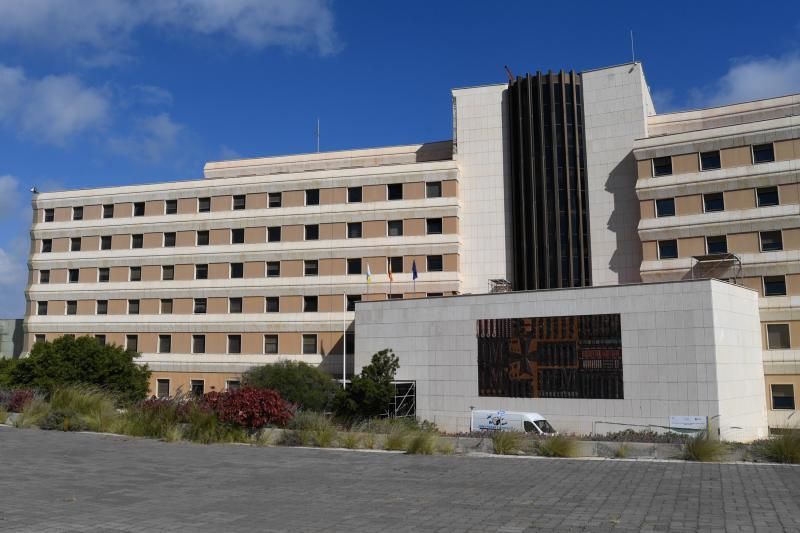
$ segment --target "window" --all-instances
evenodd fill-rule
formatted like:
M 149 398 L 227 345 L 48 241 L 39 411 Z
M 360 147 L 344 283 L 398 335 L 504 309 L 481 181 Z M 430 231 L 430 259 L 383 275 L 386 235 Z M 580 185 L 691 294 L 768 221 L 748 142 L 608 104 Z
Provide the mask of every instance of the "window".
M 318 260 L 304 260 L 304 276 L 318 276 Z
M 361 258 L 348 258 L 347 261 L 347 274 L 351 275 L 362 274 L 362 262 Z
M 241 353 L 241 335 L 228 335 L 228 354 L 237 354 Z
M 233 391 L 239 390 L 241 388 L 241 384 L 240 380 L 226 380 L 226 382 L 225 386 L 226 390 Z
M 783 296 L 787 294 L 786 289 L 785 276 L 781 275 L 779 276 L 764 276 L 763 280 L 764 290 L 764 294 L 766 297 L 773 296 Z
M 77 301 L 71 300 L 73 301 L 67 301 L 66 304 L 66 314 L 69 315 L 76 315 L 77 313 Z
M 779 205 L 779 200 L 778 189 L 775 185 L 771 187 L 763 187 L 757 189 L 757 203 L 758 207 L 763 207 Z
M 242 228 L 236 228 L 231 230 L 231 244 L 243 244 L 245 241 L 245 230 Z
M 312 240 L 319 240 L 319 225 L 315 224 L 310 225 L 305 225 L 305 240 L 309 241 Z
M 50 280 L 50 270 L 41 270 L 40 272 L 39 279 L 39 283 L 42 284 L 48 284 Z
M 268 208 L 280 208 L 282 204 L 282 193 L 278 192 L 274 193 L 268 193 Z
M 767 143 L 769 144 L 753 145 L 752 148 L 753 163 L 757 164 L 775 161 L 774 154 L 774 149 L 772 143 Z
M 177 201 L 176 199 L 172 199 L 170 200 L 166 200 L 165 203 L 165 213 L 166 215 L 170 215 L 177 214 Z
M 442 297 L 443 295 L 443 293 L 439 292 L 431 292 L 426 294 L 427 297 Z
M 205 343 L 205 335 L 192 335 L 192 353 L 197 354 L 202 354 L 206 352 Z
M 95 337 L 96 342 L 102 346 L 106 345 L 106 335 L 98 334 Z
M 138 335 L 126 335 L 126 350 L 132 352 L 138 352 Z
M 210 210 L 210 199 L 209 197 L 206 197 L 202 198 L 198 198 L 198 212 L 200 213 L 209 212 Z
M 200 264 L 195 266 L 195 280 L 203 280 L 208 279 L 208 264 Z
M 170 379 L 163 379 L 159 378 L 157 381 L 157 394 L 158 398 L 168 398 L 170 393 Z
M 396 294 L 388 294 L 388 299 L 390 300 L 399 299 L 403 299 L 403 296 L 404 295 L 395 293 Z
M 174 232 L 166 232 L 168 233 L 164 233 L 164 246 L 167 247 L 175 247 L 176 245 L 176 233 Z
M 362 202 L 362 187 L 348 187 L 347 198 L 348 203 L 358 203 Z
M 239 279 L 243 278 L 243 263 L 231 263 L 230 268 L 230 279 Z
M 128 300 L 128 314 L 131 315 L 138 315 L 140 311 L 140 302 L 137 298 L 137 300 Z
M 387 200 L 403 200 L 403 183 L 397 184 L 391 184 L 387 185 Z
M 701 171 L 712 170 L 721 168 L 720 152 L 717 149 L 716 151 L 700 152 L 700 167 Z
M 79 269 L 68 269 L 68 282 L 71 283 L 78 283 L 79 279 Z
M 43 239 L 42 241 L 41 252 L 44 253 L 50 253 L 52 250 L 52 239 Z
M 302 354 L 317 354 L 317 334 L 303 334 L 302 339 Z
M 49 208 L 44 210 L 44 222 L 53 222 L 54 220 L 54 210 L 53 208 Z
M 303 312 L 318 312 L 318 296 L 304 296 L 303 301 Z
M 279 353 L 278 335 L 273 334 L 269 334 L 264 336 L 264 354 L 275 354 Z
M 98 269 L 98 282 L 103 283 L 109 282 L 110 278 L 110 269 L 105 267 Z
M 209 245 L 209 230 L 203 230 L 201 231 L 197 231 L 196 242 L 197 246 L 204 246 Z
M 782 234 L 780 230 L 776 230 L 774 231 L 768 231 L 760 232 L 761 251 L 765 252 L 768 251 L 779 251 L 783 249 L 782 240 Z
M 207 311 L 207 298 L 195 298 L 194 301 L 193 314 L 205 314 Z
M 136 282 L 141 281 L 141 267 L 136 266 L 138 267 L 130 267 L 129 274 L 129 280 L 132 282 Z
M 724 234 L 720 236 L 710 236 L 706 237 L 707 251 L 708 254 L 723 254 L 728 252 L 727 242 L 727 238 Z
M 111 248 L 112 241 L 112 237 L 110 236 L 101 236 L 100 243 L 100 249 L 103 250 L 110 250 Z
M 347 223 L 347 236 L 349 239 L 362 238 L 362 223 L 360 222 Z
M 161 299 L 160 304 L 160 314 L 172 314 L 173 310 L 173 299 Z
M 241 297 L 233 297 L 229 299 L 229 313 L 242 313 L 243 301 Z
M 345 343 L 345 353 L 348 355 L 353 355 L 355 352 L 355 333 L 346 333 L 344 341 Z
M 270 297 L 266 297 L 266 313 L 278 313 L 280 309 L 279 301 L 279 297 L 272 296 Z
M 704 212 L 711 212 L 724 211 L 724 197 L 722 192 L 703 194 Z
M 45 316 L 47 315 L 48 307 L 48 302 L 44 301 L 40 301 L 38 302 L 37 303 L 37 315 L 41 316 Z
M 107 315 L 108 313 L 108 301 L 106 300 L 98 300 L 96 303 L 96 314 L 99 315 Z
M 670 240 L 658 241 L 658 245 L 659 259 L 674 259 L 678 257 L 678 251 L 677 242 L 674 238 Z
M 70 251 L 77 252 L 81 250 L 81 238 L 79 237 L 74 237 L 76 238 L 71 238 L 70 245 Z
M 233 210 L 244 210 L 246 207 L 246 195 L 234 195 L 233 198 Z
M 73 207 L 72 218 L 72 220 L 76 221 L 80 221 L 83 220 L 83 207 Z
M 191 380 L 190 385 L 191 383 L 191 394 L 196 397 L 202 397 L 204 394 L 204 380 Z
M 403 256 L 395 256 L 387 258 L 388 267 L 389 271 L 394 274 L 403 272 Z
M 280 242 L 281 238 L 281 227 L 279 226 L 267 227 L 267 242 Z
M 428 235 L 438 234 L 442 234 L 443 230 L 442 229 L 442 218 L 430 218 L 426 220 L 426 231 Z
M 443 272 L 443 259 L 441 255 L 431 255 L 427 257 L 427 272 Z
M 790 410 L 794 410 L 795 406 L 793 386 L 792 384 L 771 384 L 772 402 L 772 410 L 778 410 L 785 409 Z
M 310 189 L 305 191 L 305 202 L 307 206 L 319 205 L 319 189 Z
M 767 324 L 767 339 L 768 349 L 790 349 L 790 339 L 789 324 Z
M 669 198 L 665 199 L 660 199 L 656 200 L 656 216 L 660 218 L 661 217 L 666 217 L 675 216 L 675 203 L 674 198 Z
M 657 177 L 659 176 L 672 175 L 672 165 L 671 156 L 666 157 L 655 158 L 652 160 L 653 168 L 653 175 Z
M 143 202 L 135 202 L 133 205 L 133 215 L 136 217 L 140 216 L 144 216 L 145 212 L 145 203 Z
M 46 335 L 42 334 L 37 334 L 36 333 L 34 342 L 35 344 L 42 343 L 46 342 Z
M 356 302 L 360 302 L 362 300 L 362 296 L 360 295 L 347 295 L 347 311 L 354 311 Z
M 442 184 L 439 180 L 435 182 L 426 182 L 426 198 L 438 198 L 442 196 Z
M 266 271 L 267 277 L 280 277 L 280 261 L 270 261 L 266 263 Z
M 103 217 L 104 219 L 113 218 L 114 216 L 114 204 L 106 204 L 104 205 L 103 206 Z
M 173 265 L 162 265 L 162 281 L 169 281 L 174 280 L 175 270 Z
M 158 340 L 158 353 L 171 353 L 171 335 L 159 335 Z
M 389 237 L 396 236 L 403 236 L 403 220 L 391 220 L 386 223 L 388 230 L 387 232 Z
M 136 249 L 143 248 L 143 235 L 141 234 L 133 234 L 131 240 L 131 248 Z

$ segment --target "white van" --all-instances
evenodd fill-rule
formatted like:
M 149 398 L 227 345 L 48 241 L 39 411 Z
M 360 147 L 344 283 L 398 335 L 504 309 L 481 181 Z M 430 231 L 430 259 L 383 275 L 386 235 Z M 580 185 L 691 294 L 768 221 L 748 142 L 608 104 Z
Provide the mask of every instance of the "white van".
M 470 431 L 516 431 L 530 433 L 534 433 L 540 435 L 553 435 L 557 433 L 543 416 L 537 413 L 527 412 L 517 412 L 501 410 L 473 410 L 472 413 Z

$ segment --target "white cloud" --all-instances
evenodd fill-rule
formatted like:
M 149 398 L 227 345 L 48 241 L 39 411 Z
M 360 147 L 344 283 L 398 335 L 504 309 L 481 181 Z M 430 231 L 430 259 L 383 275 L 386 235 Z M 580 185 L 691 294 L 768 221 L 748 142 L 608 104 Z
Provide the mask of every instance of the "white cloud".
M 160 114 L 139 119 L 136 123 L 135 131 L 130 136 L 116 137 L 109 140 L 109 145 L 113 151 L 132 158 L 154 162 L 158 162 L 167 154 L 176 148 L 180 134 L 184 127 L 180 124 L 174 121 L 168 113 L 160 113 Z
M 173 102 L 173 95 L 167 90 L 157 86 L 149 85 L 135 85 L 132 89 L 135 94 L 135 98 L 138 102 L 146 105 L 161 106 L 170 106 Z

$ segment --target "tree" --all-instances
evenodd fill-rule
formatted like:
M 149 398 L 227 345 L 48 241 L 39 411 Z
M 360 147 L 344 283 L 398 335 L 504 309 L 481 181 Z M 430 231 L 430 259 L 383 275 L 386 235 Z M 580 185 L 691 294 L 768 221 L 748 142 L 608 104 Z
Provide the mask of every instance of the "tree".
M 68 334 L 49 342 L 39 342 L 34 345 L 29 356 L 19 360 L 10 371 L 11 382 L 15 386 L 23 386 L 51 391 L 62 385 L 85 384 L 97 386 L 116 394 L 123 403 L 144 399 L 148 393 L 150 372 L 146 365 L 137 365 L 133 360 L 140 355 L 115 345 L 103 345 L 93 338 L 85 336 L 77 338 Z
M 394 393 L 393 381 L 400 362 L 389 348 L 373 354 L 370 364 L 362 368 L 360 375 L 354 376 L 349 387 L 338 394 L 336 400 L 336 411 L 338 415 L 348 419 L 376 417 L 386 414 Z
M 333 401 L 340 388 L 330 375 L 319 368 L 302 362 L 283 361 L 276 363 L 252 368 L 243 374 L 242 378 L 243 386 L 260 389 L 272 389 L 278 391 L 282 398 L 306 410 L 315 411 L 327 411 L 332 407 Z

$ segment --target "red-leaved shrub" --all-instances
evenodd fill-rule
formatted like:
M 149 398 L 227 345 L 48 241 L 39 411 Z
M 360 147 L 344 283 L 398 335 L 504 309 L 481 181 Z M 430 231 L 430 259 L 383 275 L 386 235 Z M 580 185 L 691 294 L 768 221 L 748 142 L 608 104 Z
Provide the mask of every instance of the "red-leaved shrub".
M 277 391 L 268 389 L 243 388 L 243 389 L 221 392 L 211 392 L 205 395 L 200 403 L 215 412 L 219 420 L 224 423 L 235 424 L 248 429 L 256 429 L 272 424 L 280 426 L 286 425 L 293 416 L 293 408 L 292 404 L 283 399 Z
M 18 413 L 23 411 L 26 406 L 34 399 L 34 391 L 31 389 L 17 389 L 11 392 L 7 407 L 9 411 Z

